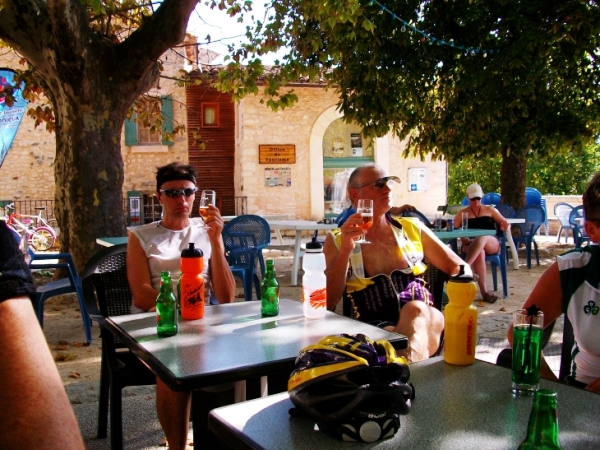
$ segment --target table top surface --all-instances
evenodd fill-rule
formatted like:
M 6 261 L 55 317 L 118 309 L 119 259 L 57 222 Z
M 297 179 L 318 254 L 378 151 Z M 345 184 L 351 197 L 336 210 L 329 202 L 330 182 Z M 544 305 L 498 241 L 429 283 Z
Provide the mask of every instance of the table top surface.
M 127 244 L 128 240 L 128 236 L 124 236 L 120 237 L 109 237 L 97 238 L 96 241 L 97 244 L 107 247 L 123 244 Z
M 495 235 L 496 231 L 495 230 L 473 229 L 468 229 L 464 230 L 460 229 L 455 229 L 451 231 L 445 230 L 439 230 L 441 231 L 432 230 L 433 234 L 441 240 L 443 241 L 447 241 L 458 238 L 465 237 L 474 237 L 490 235 Z
M 305 417 L 290 417 L 288 411 L 293 406 L 287 393 L 280 394 L 216 409 L 210 412 L 209 427 L 234 449 L 305 449 L 309 448 L 346 449 L 350 448 L 401 449 L 438 449 L 451 450 L 516 448 L 525 437 L 532 404 L 532 397 L 513 398 L 511 391 L 511 370 L 480 361 L 470 366 L 454 366 L 444 363 L 442 356 L 412 364 L 410 382 L 414 384 L 416 397 L 408 415 L 400 417 L 401 426 L 395 436 L 390 439 L 369 444 L 344 442 L 314 429 L 314 422 Z M 600 418 L 600 395 L 543 379 L 540 386 L 558 392 L 559 438 L 563 449 L 600 449 L 600 429 L 597 425 Z
M 144 313 L 110 317 L 106 322 L 111 332 L 119 337 L 122 342 L 150 367 L 152 371 L 174 390 L 187 390 L 276 373 L 293 369 L 295 360 L 300 350 L 328 335 L 343 333 L 362 333 L 375 340 L 388 339 L 396 349 L 406 348 L 407 341 L 406 337 L 330 312 L 323 319 L 306 319 L 303 315 L 303 305 L 293 300 L 280 299 L 280 315 L 273 317 L 261 317 L 259 301 L 240 302 L 206 307 L 204 319 L 192 321 L 180 321 L 178 334 L 168 338 L 158 338 L 156 331 L 156 313 Z

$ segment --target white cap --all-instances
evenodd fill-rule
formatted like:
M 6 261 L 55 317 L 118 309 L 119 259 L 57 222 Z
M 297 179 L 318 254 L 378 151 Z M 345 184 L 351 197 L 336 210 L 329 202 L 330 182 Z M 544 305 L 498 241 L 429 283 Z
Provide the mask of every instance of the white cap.
M 467 198 L 472 199 L 477 197 L 482 198 L 484 195 L 483 191 L 480 185 L 478 184 L 472 184 L 468 186 L 466 190 L 466 194 Z

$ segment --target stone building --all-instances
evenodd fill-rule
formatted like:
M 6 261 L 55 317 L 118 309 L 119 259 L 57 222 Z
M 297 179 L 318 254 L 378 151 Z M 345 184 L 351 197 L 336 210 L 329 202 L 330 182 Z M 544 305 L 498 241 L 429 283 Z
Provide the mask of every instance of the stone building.
M 193 163 L 199 173 L 199 189 L 216 189 L 219 204 L 224 214 L 285 214 L 291 218 L 318 219 L 336 215 L 338 204 L 333 204 L 331 183 L 336 173 L 370 161 L 380 164 L 392 175 L 400 176 L 402 182 L 393 189 L 393 204 L 412 204 L 428 216 L 433 216 L 438 206 L 447 203 L 447 163 L 402 158 L 404 143 L 391 135 L 371 140 L 360 136 L 360 127 L 344 123 L 336 109 L 337 99 L 335 92 L 313 84 L 297 84 L 292 86 L 300 100 L 294 107 L 275 112 L 260 102 L 262 96 L 249 96 L 236 104 L 230 97 L 204 85 L 182 88 L 165 78 L 149 94 L 163 98 L 163 106 L 170 106 L 174 122 L 186 124 L 186 135 L 178 137 L 168 146 L 139 129 L 134 122 L 124 127 L 122 146 L 125 174 L 123 190 L 125 199 L 128 191 L 138 191 L 144 195 L 146 222 L 157 216 L 159 209 L 151 204 L 155 188 L 154 176 L 156 167 L 172 161 L 181 161 Z M 25 117 L 0 171 L 0 200 L 52 200 L 54 196 L 54 179 L 55 137 L 40 126 L 35 129 L 33 119 Z M 181 53 L 169 52 L 163 58 L 167 75 L 187 66 Z M 16 67 L 16 61 L 3 61 L 5 67 Z M 199 73 L 202 65 L 190 67 Z

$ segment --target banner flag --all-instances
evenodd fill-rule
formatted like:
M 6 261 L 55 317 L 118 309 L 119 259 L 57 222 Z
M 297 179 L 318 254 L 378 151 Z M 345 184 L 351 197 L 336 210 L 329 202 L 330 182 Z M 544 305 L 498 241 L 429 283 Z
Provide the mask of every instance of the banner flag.
M 8 88 L 12 88 L 13 92 L 14 102 L 11 106 L 7 106 L 5 97 L 1 95 L 0 102 L 0 168 L 11 146 L 20 124 L 26 112 L 26 108 L 28 101 L 23 98 L 22 93 L 24 86 L 24 82 L 19 86 L 14 86 L 13 81 L 15 73 L 12 69 L 0 69 L 0 93 Z

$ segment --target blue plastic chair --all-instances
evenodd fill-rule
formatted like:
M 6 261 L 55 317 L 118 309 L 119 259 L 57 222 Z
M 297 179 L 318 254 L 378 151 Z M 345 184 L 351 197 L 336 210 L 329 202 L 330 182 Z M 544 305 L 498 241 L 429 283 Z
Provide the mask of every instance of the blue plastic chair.
M 590 243 L 590 239 L 585 230 L 584 225 L 585 219 L 583 207 L 582 205 L 576 207 L 570 212 L 569 219 L 570 228 L 572 231 L 576 248 L 580 248 L 584 241 Z
M 520 236 L 515 236 L 513 233 L 513 240 L 518 249 L 521 242 L 526 245 L 527 265 L 529 270 L 531 267 L 531 247 L 534 246 L 537 264 L 539 266 L 539 256 L 538 247 L 534 237 L 539 228 L 545 221 L 545 211 L 540 205 L 527 205 L 515 212 L 515 217 L 525 219 L 525 223 L 515 224 L 512 225 L 520 230 Z
M 427 217 L 422 213 L 416 210 L 412 211 L 404 211 L 402 214 L 403 217 L 416 217 L 420 219 L 427 227 L 431 228 L 434 226 L 433 225 Z
M 526 205 L 537 205 L 541 206 L 544 211 L 545 217 L 543 224 L 545 229 L 546 236 L 548 235 L 549 225 L 548 221 L 548 217 L 546 205 L 546 200 L 542 196 L 541 192 L 536 189 L 531 187 L 527 187 L 525 192 L 526 198 Z
M 565 202 L 560 202 L 555 204 L 554 209 L 554 213 L 558 219 L 560 224 L 560 227 L 557 234 L 557 242 L 560 242 L 561 235 L 564 230 L 565 238 L 565 243 L 567 243 L 568 239 L 569 230 L 571 230 L 569 219 L 570 214 L 574 207 L 570 204 Z
M 36 296 L 33 305 L 36 314 L 41 327 L 43 328 L 43 321 L 44 303 L 48 298 L 73 292 L 77 294 L 82 319 L 87 343 L 92 343 L 91 323 L 91 319 L 88 315 L 82 290 L 81 279 L 78 274 L 70 253 L 36 253 L 29 249 L 29 254 L 31 258 L 30 265 L 30 269 L 65 269 L 67 273 L 67 278 L 51 281 L 45 285 L 36 287 Z M 49 262 L 49 260 L 58 260 L 58 262 Z
M 264 260 L 261 251 L 270 244 L 271 236 L 271 230 L 266 220 L 260 216 L 252 215 L 243 215 L 237 217 L 225 224 L 222 232 L 227 258 L 233 275 L 241 279 L 244 287 L 244 295 L 246 301 L 252 300 L 252 289 L 253 283 L 256 290 L 258 299 L 260 299 L 260 283 L 259 274 L 256 269 L 257 259 L 261 270 L 261 277 L 264 277 Z
M 464 197 L 461 203 L 461 205 L 466 206 L 470 205 L 469 204 L 469 199 L 466 197 Z
M 494 291 L 498 291 L 497 284 L 497 268 L 500 267 L 500 273 L 502 278 L 503 290 L 503 294 L 504 298 L 508 298 L 507 270 L 507 263 L 506 240 L 505 234 L 503 231 L 500 243 L 501 249 L 500 254 L 492 255 L 486 255 L 485 260 L 486 262 L 490 262 L 491 266 L 491 270 L 493 282 Z
M 501 196 L 500 194 L 495 192 L 490 192 L 492 193 L 486 193 L 482 198 L 481 203 L 485 205 L 499 205 L 501 200 Z
M 495 206 L 496 208 L 504 218 L 512 218 L 515 216 L 515 212 L 511 205 L 505 204 L 496 204 Z

